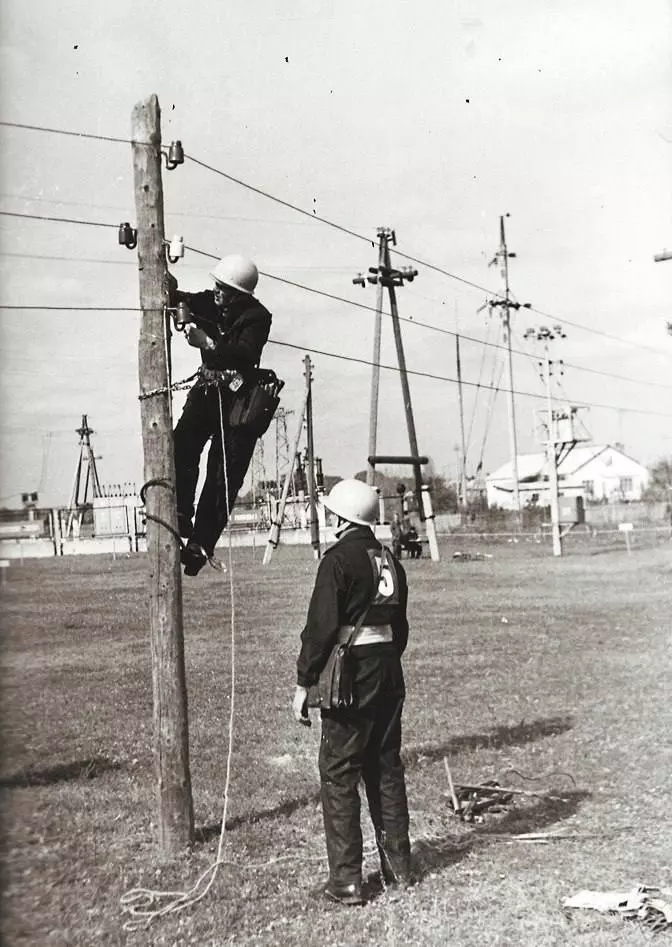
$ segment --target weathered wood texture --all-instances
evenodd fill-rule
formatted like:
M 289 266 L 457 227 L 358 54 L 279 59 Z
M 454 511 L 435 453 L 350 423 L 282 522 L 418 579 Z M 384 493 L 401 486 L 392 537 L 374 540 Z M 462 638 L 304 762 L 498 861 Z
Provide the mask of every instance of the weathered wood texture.
M 149 570 L 149 607 L 154 709 L 154 752 L 158 799 L 157 829 L 159 846 L 164 853 L 174 853 L 187 847 L 193 840 L 193 808 L 189 760 L 188 718 L 184 658 L 180 548 L 176 536 L 150 517 L 157 517 L 176 530 L 175 471 L 170 394 L 166 389 L 168 385 L 165 306 L 169 300 L 165 260 L 163 195 L 161 173 L 161 150 L 160 111 L 157 97 L 153 95 L 135 106 L 132 113 L 133 164 L 137 221 L 140 304 L 143 312 L 139 340 L 139 381 L 141 394 L 165 389 L 140 401 L 144 457 L 144 481 L 159 479 L 166 484 L 149 486 L 146 491 L 147 531 L 147 550 Z

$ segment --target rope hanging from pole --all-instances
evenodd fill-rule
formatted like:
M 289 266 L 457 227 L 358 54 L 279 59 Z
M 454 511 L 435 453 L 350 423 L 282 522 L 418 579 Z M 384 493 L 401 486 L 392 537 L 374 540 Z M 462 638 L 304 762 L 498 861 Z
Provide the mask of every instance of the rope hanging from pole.
M 229 574 L 229 586 L 231 602 L 230 633 L 230 666 L 231 688 L 228 728 L 228 745 L 225 771 L 224 794 L 219 841 L 215 860 L 198 878 L 191 888 L 185 891 L 161 891 L 145 888 L 136 888 L 129 891 L 120 898 L 122 909 L 131 916 L 123 925 L 124 930 L 131 932 L 147 928 L 158 918 L 181 911 L 196 904 L 206 896 L 215 881 L 219 867 L 226 863 L 223 858 L 232 766 L 236 686 L 235 639 L 235 595 L 231 532 L 231 510 L 229 496 L 229 483 L 224 428 L 224 417 L 221 390 L 218 386 L 220 430 L 227 515 Z M 143 485 L 139 494 L 144 503 L 144 494 L 148 486 L 171 487 L 167 480 L 156 478 Z M 209 559 L 211 565 L 221 571 L 227 571 L 218 567 L 214 556 Z M 162 907 L 159 902 L 168 900 Z

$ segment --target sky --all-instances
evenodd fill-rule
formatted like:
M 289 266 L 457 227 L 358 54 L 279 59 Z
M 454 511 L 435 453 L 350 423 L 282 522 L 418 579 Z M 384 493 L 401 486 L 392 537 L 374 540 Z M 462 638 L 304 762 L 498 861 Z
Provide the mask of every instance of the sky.
M 366 467 L 376 288 L 354 286 L 351 279 L 377 262 L 376 228 L 396 230 L 395 266 L 417 259 L 418 277 L 396 292 L 419 448 L 448 479 L 456 477 L 460 436 L 455 334 L 459 332 L 468 474 L 496 469 L 511 458 L 501 314 L 485 305 L 505 289 L 499 266 L 488 266 L 498 248 L 500 215 L 505 219 L 512 299 L 532 306 L 512 312 L 511 340 L 516 434 L 520 453 L 538 450 L 545 389 L 538 365 L 544 350 L 525 331 L 560 324 L 566 337 L 551 342 L 553 403 L 583 405 L 581 434 L 599 444 L 622 442 L 626 452 L 647 465 L 672 454 L 672 338 L 665 326 L 671 319 L 672 260 L 655 264 L 653 256 L 672 246 L 672 7 L 664 0 L 641 3 L 468 0 L 310 0 L 178 3 L 173 0 L 64 1 L 4 0 L 0 63 L 0 352 L 0 505 L 17 505 L 22 492 L 38 491 L 44 505 L 69 503 L 79 454 L 77 429 L 86 413 L 103 484 L 143 482 L 137 367 L 140 312 L 136 253 L 118 245 L 116 227 L 136 220 L 130 143 L 133 105 L 156 93 L 161 107 L 163 143 L 181 139 L 189 159 L 174 171 L 163 170 L 166 235 L 181 234 L 192 251 L 171 268 L 184 290 L 207 289 L 212 256 L 235 252 L 253 257 L 262 273 L 256 295 L 274 315 L 263 363 L 282 377 L 289 438 L 293 439 L 304 389 L 304 356 L 312 359 L 315 448 L 329 474 L 349 476 Z M 409 447 L 388 304 L 383 320 L 378 451 L 408 455 Z M 186 378 L 197 366 L 198 353 L 178 337 L 173 344 L 174 379 Z M 275 475 L 274 426 L 257 472 Z M 76 219 L 89 225 L 20 217 L 16 214 Z M 174 413 L 179 416 L 185 392 L 175 392 Z

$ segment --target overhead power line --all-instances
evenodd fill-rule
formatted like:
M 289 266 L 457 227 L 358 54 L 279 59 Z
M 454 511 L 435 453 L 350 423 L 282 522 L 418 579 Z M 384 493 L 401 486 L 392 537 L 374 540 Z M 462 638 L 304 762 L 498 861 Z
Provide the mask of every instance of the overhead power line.
M 72 305 L 66 306 L 42 305 L 12 305 L 0 304 L 0 310 L 19 311 L 72 311 L 95 312 L 140 312 L 144 310 L 139 307 L 87 306 L 76 306 Z
M 366 359 L 317 349 L 292 343 L 269 339 L 269 344 L 280 346 L 359 364 L 369 366 L 377 365 L 380 369 L 399 372 L 398 366 L 376 363 Z M 585 406 L 663 417 L 672 417 L 672 413 L 652 411 L 628 406 L 619 406 L 593 402 L 581 401 Z M 433 380 L 447 382 L 458 385 L 457 379 L 450 377 L 417 370 L 407 369 L 408 374 Z M 514 390 L 514 394 L 518 396 L 544 400 L 546 395 L 542 393 Z M 462 380 L 462 385 L 484 389 L 499 390 L 499 386 L 487 385 Z
M 324 224 L 346 234 L 375 246 L 371 238 L 280 198 L 263 189 L 250 184 L 185 152 L 185 159 L 242 187 L 296 212 L 310 219 Z M 530 307 L 530 311 L 565 325 L 625 344 L 660 354 L 658 349 L 592 327 L 550 314 L 535 307 Z M 494 298 L 502 298 L 501 292 L 489 290 L 481 285 L 456 274 L 428 261 L 395 248 L 393 252 L 408 260 L 484 293 Z M 0 125 L 54 134 L 65 135 L 96 140 L 133 144 L 132 139 L 126 139 L 110 136 L 104 136 L 28 124 L 0 121 Z M 64 222 L 74 223 L 74 220 L 60 219 Z M 58 218 L 39 218 L 35 219 L 44 219 L 59 220 Z M 11 216 L 31 216 L 15 214 Z
M 270 339 L 269 344 L 280 346 L 371 367 L 375 364 L 380 368 L 385 370 L 399 372 L 399 367 L 375 362 L 370 360 L 277 340 Z M 0 305 L 0 310 L 89 311 L 143 311 L 139 308 L 125 307 L 15 306 Z M 655 416 L 672 417 L 670 413 L 653 411 L 627 406 L 622 406 L 583 401 L 586 406 Z M 408 375 L 454 384 L 458 384 L 457 379 L 451 377 L 429 372 L 411 369 L 407 369 Z M 501 386 L 492 384 L 488 385 L 481 382 L 473 382 L 462 380 L 461 385 L 484 390 L 498 391 Z M 542 399 L 546 396 L 542 393 L 515 390 L 514 394 L 523 397 Z M 21 369 L 12 370 L 9 366 L 5 366 L 5 372 L 23 373 Z M 34 375 L 33 371 L 24 374 Z
M 375 243 L 368 237 L 275 196 L 267 191 L 249 184 L 219 169 L 185 153 L 185 158 L 202 167 L 240 186 L 303 215 L 370 244 L 375 248 Z M 403 258 L 460 283 L 480 291 L 493 298 L 504 299 L 503 294 L 499 291 L 494 291 L 417 256 L 412 255 L 394 246 L 391 251 Z M 625 338 L 551 314 L 530 305 L 530 310 L 546 318 L 596 335 L 659 354 L 659 350 Z
M 22 212 L 15 212 L 0 210 L 0 216 L 4 216 L 54 222 L 93 226 L 105 228 L 118 229 L 119 224 L 114 224 L 70 218 L 31 214 L 27 214 Z
M 250 191 L 266 198 L 280 205 L 288 208 L 313 220 L 317 221 L 355 238 L 366 242 L 375 248 L 375 241 L 356 232 L 277 197 L 262 189 L 247 183 L 190 155 L 185 152 L 185 159 L 226 179 Z
M 61 129 L 52 128 L 36 125 L 0 120 L 0 126 L 29 130 L 86 139 L 129 144 L 135 143 L 131 139 L 87 133 Z M 148 142 L 137 142 L 137 144 L 152 144 Z
M 290 226 L 308 226 L 302 222 L 300 223 L 294 220 L 275 220 L 269 217 L 252 217 L 236 215 L 220 215 L 190 211 L 184 211 L 169 209 L 165 209 L 166 217 L 181 217 L 222 221 L 234 221 L 246 223 L 261 223 L 265 225 Z M 0 192 L 0 198 L 21 201 L 29 203 L 39 203 L 63 206 L 85 207 L 104 210 L 118 210 L 128 214 L 127 208 L 120 205 L 106 204 L 84 201 L 77 201 L 60 198 L 49 198 L 41 196 Z
M 5 216 L 51 222 L 116 229 L 118 225 L 105 222 L 7 211 L 0 211 L 0 216 Z M 269 273 L 261 271 L 263 275 L 278 282 L 346 304 L 376 313 L 375 307 L 364 304 Z M 266 192 L 245 184 L 237 179 L 194 158 L 187 156 L 196 163 L 272 199 L 276 200 L 305 215 L 331 225 L 363 240 L 371 242 L 368 238 L 321 218 L 293 205 L 275 198 Z M 110 307 L 0 306 L 3 309 L 35 309 L 71 311 L 142 311 L 137 307 Z M 599 374 L 619 380 L 662 388 L 672 388 L 668 385 L 635 379 L 613 373 L 608 373 L 567 362 L 567 367 L 572 367 L 576 370 Z M 565 324 L 595 332 L 617 341 L 632 345 L 660 354 L 660 350 L 647 346 L 565 320 L 559 320 Z M 401 321 L 443 334 L 455 337 L 457 332 L 407 317 L 399 317 Z M 395 249 L 400 256 L 456 279 L 462 279 L 428 262 Z M 504 349 L 504 346 L 461 334 L 461 339 L 481 345 Z M 191 246 L 187 248 L 193 252 L 216 260 L 218 256 Z M 29 127 L 35 130 L 58 132 L 59 130 L 48 129 L 35 126 L 20 126 L 15 127 Z M 70 133 L 79 137 L 89 137 L 107 139 L 103 136 L 92 136 L 81 133 Z M 531 310 L 552 319 L 552 315 L 531 307 Z M 529 353 L 522 350 L 514 350 L 516 354 L 529 357 Z M 481 289 L 477 284 L 469 284 Z
M 191 155 L 185 153 L 185 159 L 242 187 L 309 218 L 346 234 L 375 246 L 374 240 L 353 230 L 275 196 L 269 192 L 244 181 Z M 135 144 L 132 139 L 86 133 L 29 124 L 4 121 L 0 121 L 2 126 L 81 138 L 130 144 Z M 535 307 L 530 307 L 530 311 L 559 323 L 606 338 L 659 354 L 662 353 L 657 349 L 592 327 L 550 314 Z M 408 260 L 496 298 L 502 298 L 501 292 L 489 290 L 481 285 L 462 277 L 428 261 L 395 248 L 393 252 Z M 77 223 L 89 223 L 61 218 L 62 222 Z M 59 220 L 59 218 L 39 218 L 35 219 Z M 31 216 L 15 214 L 11 216 Z M 152 144 L 147 142 L 138 144 Z

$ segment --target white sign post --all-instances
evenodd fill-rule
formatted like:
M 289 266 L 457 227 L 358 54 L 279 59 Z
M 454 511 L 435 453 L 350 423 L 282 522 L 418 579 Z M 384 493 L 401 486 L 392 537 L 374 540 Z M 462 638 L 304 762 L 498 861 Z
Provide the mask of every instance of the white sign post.
M 630 538 L 630 534 L 633 530 L 633 523 L 620 523 L 618 527 L 619 531 L 623 533 L 625 538 L 626 548 L 629 555 L 631 551 Z

